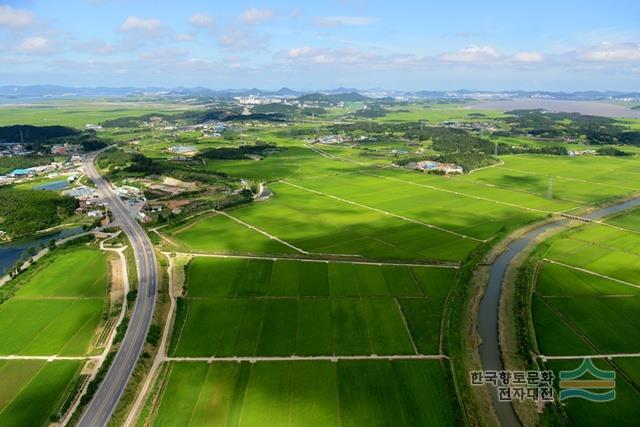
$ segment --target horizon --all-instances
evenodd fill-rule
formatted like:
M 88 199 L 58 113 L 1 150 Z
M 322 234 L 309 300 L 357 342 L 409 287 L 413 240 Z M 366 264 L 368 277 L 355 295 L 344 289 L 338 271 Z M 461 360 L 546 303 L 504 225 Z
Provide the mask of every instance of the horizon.
M 394 88 L 400 91 L 453 91 L 472 86 L 484 91 L 640 91 L 640 32 L 634 18 L 640 15 L 640 5 L 631 1 L 615 1 L 613 6 L 573 0 L 559 4 L 546 0 L 534 5 L 512 5 L 496 0 L 479 4 L 461 0 L 455 7 L 403 1 L 392 4 L 378 1 L 348 0 L 300 6 L 293 2 L 260 1 L 213 5 L 201 0 L 189 0 L 176 4 L 155 4 L 148 0 L 74 0 L 68 1 L 0 0 L 0 82 L 4 85 L 54 85 L 76 87 L 191 87 L 224 88 L 337 87 Z

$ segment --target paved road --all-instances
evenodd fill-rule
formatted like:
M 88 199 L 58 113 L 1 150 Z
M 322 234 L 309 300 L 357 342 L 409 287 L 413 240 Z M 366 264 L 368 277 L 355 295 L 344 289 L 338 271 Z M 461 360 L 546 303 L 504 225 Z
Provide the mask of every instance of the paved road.
M 129 239 L 134 254 L 138 275 L 138 294 L 127 332 L 116 356 L 105 377 L 93 398 L 86 408 L 79 421 L 78 425 L 84 427 L 100 427 L 106 425 L 115 409 L 131 375 L 142 350 L 153 314 L 156 296 L 157 282 L 156 258 L 151 242 L 141 226 L 130 215 L 124 204 L 115 194 L 109 185 L 98 173 L 94 166 L 93 162 L 95 155 L 84 160 L 84 169 L 86 174 L 96 185 L 99 195 L 108 205 L 122 229 Z
M 504 368 L 499 336 L 499 307 L 501 290 L 505 274 L 513 259 L 520 253 L 537 237 L 547 231 L 561 226 L 567 223 L 567 218 L 554 222 L 545 224 L 533 229 L 520 238 L 514 241 L 499 255 L 491 266 L 488 284 L 484 295 L 480 303 L 478 319 L 478 332 L 482 340 L 479 350 L 482 364 L 484 370 L 503 370 Z M 511 403 L 499 401 L 496 387 L 491 387 L 492 403 L 502 427 L 521 426 L 520 422 L 516 415 Z M 587 220 L 596 221 L 605 217 L 640 205 L 640 198 L 636 198 L 612 206 L 594 211 L 584 216 Z

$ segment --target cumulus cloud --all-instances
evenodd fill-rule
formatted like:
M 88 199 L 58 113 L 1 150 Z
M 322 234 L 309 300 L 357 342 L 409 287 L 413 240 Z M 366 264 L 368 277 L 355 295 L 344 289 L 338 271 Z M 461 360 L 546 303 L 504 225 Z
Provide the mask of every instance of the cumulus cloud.
M 266 9 L 251 8 L 246 10 L 241 14 L 240 19 L 243 23 L 250 25 L 258 25 L 273 19 L 274 15 L 273 11 Z
M 512 59 L 516 62 L 523 63 L 539 63 L 544 61 L 544 55 L 539 52 L 530 52 L 522 51 L 524 52 L 519 52 L 514 55 Z
M 196 27 L 205 28 L 211 28 L 214 22 L 211 16 L 205 13 L 195 13 L 190 16 L 188 20 L 189 24 Z
M 18 29 L 28 27 L 35 23 L 35 18 L 32 12 L 24 9 L 17 9 L 7 5 L 0 5 L 0 27 L 5 27 L 11 29 Z
M 16 46 L 16 50 L 27 53 L 51 53 L 53 50 L 53 45 L 51 41 L 47 38 L 41 37 L 35 36 L 37 37 L 29 37 L 25 38 Z
M 293 63 L 311 65 L 327 64 L 336 65 L 345 65 L 366 64 L 371 65 L 378 64 L 386 60 L 378 54 L 369 52 L 354 48 L 341 48 L 335 49 L 304 46 L 302 47 L 294 47 L 285 52 L 285 54 L 280 53 L 276 59 L 279 63 Z
M 363 26 L 370 25 L 378 21 L 378 19 L 374 17 L 364 16 L 327 16 L 325 17 L 318 17 L 313 20 L 314 25 L 322 27 L 330 27 L 353 26 Z
M 459 50 L 455 52 L 451 52 L 440 55 L 439 59 L 448 62 L 470 63 L 481 62 L 489 62 L 498 59 L 500 56 L 494 48 L 490 46 L 482 46 L 472 45 L 470 46 Z
M 631 42 L 623 43 L 615 43 L 605 42 L 598 45 L 578 50 L 575 53 L 575 57 L 580 60 L 591 62 L 633 62 L 640 61 L 640 46 L 636 43 Z
M 120 27 L 120 31 L 125 32 L 140 32 L 150 34 L 159 33 L 162 29 L 162 24 L 160 20 L 154 19 L 143 19 L 136 16 L 129 16 Z

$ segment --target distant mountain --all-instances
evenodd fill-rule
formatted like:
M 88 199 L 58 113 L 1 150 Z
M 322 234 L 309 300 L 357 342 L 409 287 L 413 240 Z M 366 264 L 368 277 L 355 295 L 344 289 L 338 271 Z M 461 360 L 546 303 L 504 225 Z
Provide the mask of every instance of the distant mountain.
M 298 97 L 304 100 L 317 100 L 331 103 L 355 101 L 364 101 L 389 97 L 411 99 L 495 99 L 534 98 L 581 101 L 586 100 L 620 100 L 640 102 L 640 92 L 598 91 L 565 92 L 547 91 L 488 91 L 464 89 L 449 91 L 422 90 L 414 91 L 402 91 L 377 88 L 360 90 L 354 88 L 340 87 L 333 89 L 311 91 L 307 90 L 298 91 L 285 87 L 275 90 L 265 90 L 258 88 L 223 89 L 217 90 L 204 87 L 176 87 L 172 88 L 154 87 L 88 87 L 82 88 L 51 85 L 34 85 L 26 86 L 9 85 L 0 87 L 0 102 L 14 102 L 53 99 L 63 99 L 97 97 L 142 97 L 173 98 L 203 102 L 218 99 L 229 99 L 240 96 L 287 97 Z
M 360 102 L 369 100 L 373 99 L 366 96 L 354 91 L 355 92 L 341 93 L 336 94 L 314 93 L 306 94 L 301 96 L 297 98 L 298 101 L 305 102 L 314 102 L 332 104 L 330 103 L 349 102 Z

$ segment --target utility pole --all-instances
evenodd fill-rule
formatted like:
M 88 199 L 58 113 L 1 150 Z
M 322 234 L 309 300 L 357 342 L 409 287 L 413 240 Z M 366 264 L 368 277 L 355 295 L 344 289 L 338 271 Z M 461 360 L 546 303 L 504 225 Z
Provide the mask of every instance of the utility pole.
M 548 185 L 548 191 L 547 198 L 549 199 L 553 199 L 553 177 L 551 176 L 549 176 Z

